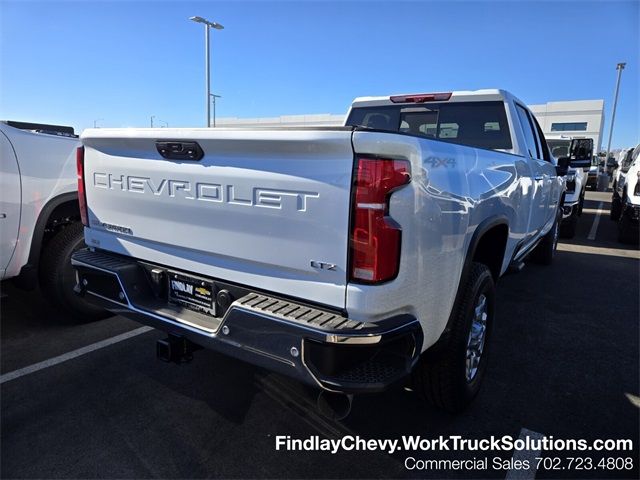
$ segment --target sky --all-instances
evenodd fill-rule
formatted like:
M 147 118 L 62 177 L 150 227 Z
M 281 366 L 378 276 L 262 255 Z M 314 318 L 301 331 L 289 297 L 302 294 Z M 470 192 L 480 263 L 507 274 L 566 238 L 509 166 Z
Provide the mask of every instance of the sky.
M 622 78 L 611 149 L 635 145 L 640 142 L 639 79 L 640 57 L 640 1 L 421 1 L 283 2 L 261 1 L 60 1 L 0 0 L 0 118 L 6 119 L 72 125 L 77 131 L 95 125 L 103 127 L 148 127 L 153 114 L 156 126 L 186 127 L 205 126 L 204 27 L 187 19 L 194 15 L 224 24 L 225 30 L 211 32 L 212 92 L 222 96 L 217 102 L 216 117 L 255 117 L 323 113 L 342 114 L 356 96 L 494 88 L 505 88 L 529 104 L 568 100 L 605 99 L 604 148 L 608 136 L 618 62 L 628 62 Z

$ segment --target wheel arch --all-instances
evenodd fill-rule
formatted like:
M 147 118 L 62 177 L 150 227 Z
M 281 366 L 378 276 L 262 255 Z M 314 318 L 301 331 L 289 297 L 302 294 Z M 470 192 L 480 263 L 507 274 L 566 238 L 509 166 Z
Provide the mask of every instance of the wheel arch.
M 491 263 L 494 265 L 486 265 L 491 272 L 494 283 L 497 283 L 504 258 L 509 230 L 509 223 L 508 218 L 504 215 L 494 215 L 482 221 L 476 228 L 470 240 L 464 260 L 462 271 L 459 279 L 452 309 L 448 318 L 446 326 L 438 340 L 427 350 L 431 352 L 437 352 L 447 344 L 449 339 L 454 319 L 455 307 L 461 301 L 463 285 L 465 280 L 468 276 L 474 262 L 486 263 L 491 247 L 490 242 L 498 238 L 501 243 L 493 252 L 495 257 Z M 498 236 L 504 234 L 504 239 Z
M 80 220 L 80 215 L 77 192 L 66 192 L 55 197 L 49 200 L 40 211 L 33 230 L 27 263 L 21 268 L 19 276 L 16 279 L 16 284 L 22 288 L 32 289 L 37 285 L 38 277 L 37 273 L 40 259 L 40 254 L 45 240 L 47 228 L 52 226 L 54 221 L 70 218 Z
M 495 216 L 486 219 L 478 225 L 472 236 L 466 256 L 461 279 L 467 274 L 473 262 L 475 261 L 483 263 L 489 268 L 496 284 L 501 274 L 509 232 L 509 228 L 508 219 L 504 216 Z

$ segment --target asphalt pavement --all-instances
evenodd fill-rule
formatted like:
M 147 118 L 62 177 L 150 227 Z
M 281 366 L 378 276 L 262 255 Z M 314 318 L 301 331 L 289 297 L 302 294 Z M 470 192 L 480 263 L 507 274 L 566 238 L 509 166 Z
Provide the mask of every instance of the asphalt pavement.
M 338 439 L 348 435 L 372 439 L 393 439 L 416 434 L 430 440 L 455 434 L 472 440 L 507 435 L 517 438 L 525 431 L 555 439 L 632 439 L 633 452 L 544 452 L 547 458 L 562 458 L 564 469 L 538 468 L 527 472 L 528 478 L 638 478 L 640 409 L 639 374 L 640 252 L 638 247 L 617 243 L 615 223 L 608 219 L 610 194 L 589 192 L 575 239 L 562 241 L 552 267 L 527 264 L 522 272 L 503 277 L 498 285 L 496 324 L 489 367 L 480 395 L 464 413 L 452 416 L 422 403 L 414 393 L 400 387 L 382 394 L 355 397 L 351 414 L 342 421 L 329 420 L 315 411 L 313 391 L 285 378 L 208 351 L 198 351 L 193 362 L 184 366 L 164 363 L 155 358 L 155 340 L 165 337 L 163 332 L 138 330 L 141 325 L 120 317 L 84 324 L 73 323 L 43 301 L 38 292 L 23 292 L 7 282 L 2 284 L 0 336 L 0 477 L 5 478 L 521 478 L 509 462 L 518 455 L 511 451 L 397 452 L 393 453 L 356 451 L 338 453 L 276 450 L 276 437 Z M 418 459 L 497 459 L 506 462 L 503 469 L 483 468 L 408 470 L 405 463 L 410 454 Z M 632 458 L 632 468 L 566 469 L 566 457 L 589 457 L 593 463 L 608 458 Z M 80 356 L 68 354 L 83 349 Z

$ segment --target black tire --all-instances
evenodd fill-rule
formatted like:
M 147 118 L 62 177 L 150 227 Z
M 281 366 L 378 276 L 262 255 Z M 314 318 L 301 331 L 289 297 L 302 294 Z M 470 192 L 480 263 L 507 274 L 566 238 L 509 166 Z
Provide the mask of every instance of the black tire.
M 618 224 L 618 242 L 626 244 L 631 244 L 638 243 L 640 239 L 640 235 L 632 227 L 631 221 L 625 213 L 621 213 L 619 217 Z
M 622 203 L 620 197 L 615 193 L 614 193 L 612 198 L 610 214 L 610 218 L 615 221 L 618 221 L 620 217 L 622 210 Z
M 581 216 L 583 212 L 584 203 L 585 191 L 583 191 L 579 201 L 578 210 L 578 216 Z
M 576 233 L 577 224 L 578 218 L 578 214 L 574 211 L 571 216 L 567 218 L 562 220 L 560 225 L 559 236 L 563 238 L 574 238 Z
M 435 406 L 452 413 L 461 411 L 472 401 L 479 391 L 487 366 L 494 320 L 495 290 L 494 282 L 490 270 L 486 265 L 474 262 L 468 275 L 461 285 L 460 301 L 455 305 L 451 320 L 451 329 L 443 344 L 438 345 L 434 351 L 429 350 L 423 354 L 413 374 L 413 385 L 416 392 Z M 483 294 L 486 301 L 486 322 L 483 347 L 475 374 L 468 380 L 467 357 L 470 334 L 479 300 Z
M 39 275 L 40 287 L 46 299 L 54 306 L 61 309 L 70 315 L 73 319 L 81 321 L 90 321 L 102 319 L 112 315 L 109 312 L 85 302 L 82 298 L 77 296 L 73 291 L 76 281 L 75 273 L 70 260 L 72 253 L 84 246 L 83 227 L 81 223 L 73 223 L 59 231 L 45 244 L 41 253 L 39 269 Z
M 560 229 L 561 215 L 560 210 L 558 210 L 554 224 L 550 230 L 539 243 L 531 254 L 530 259 L 535 263 L 543 265 L 551 265 L 553 261 L 557 249 L 558 239 L 560 235 Z

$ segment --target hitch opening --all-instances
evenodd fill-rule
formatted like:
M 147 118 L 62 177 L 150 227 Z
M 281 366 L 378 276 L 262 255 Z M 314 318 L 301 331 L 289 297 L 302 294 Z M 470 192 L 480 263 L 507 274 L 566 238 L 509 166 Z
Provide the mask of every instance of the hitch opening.
M 193 352 L 194 352 L 204 347 L 202 347 L 180 336 L 170 334 L 166 339 L 157 341 L 156 350 L 157 358 L 165 362 L 172 362 L 178 364 L 187 363 L 193 361 Z

